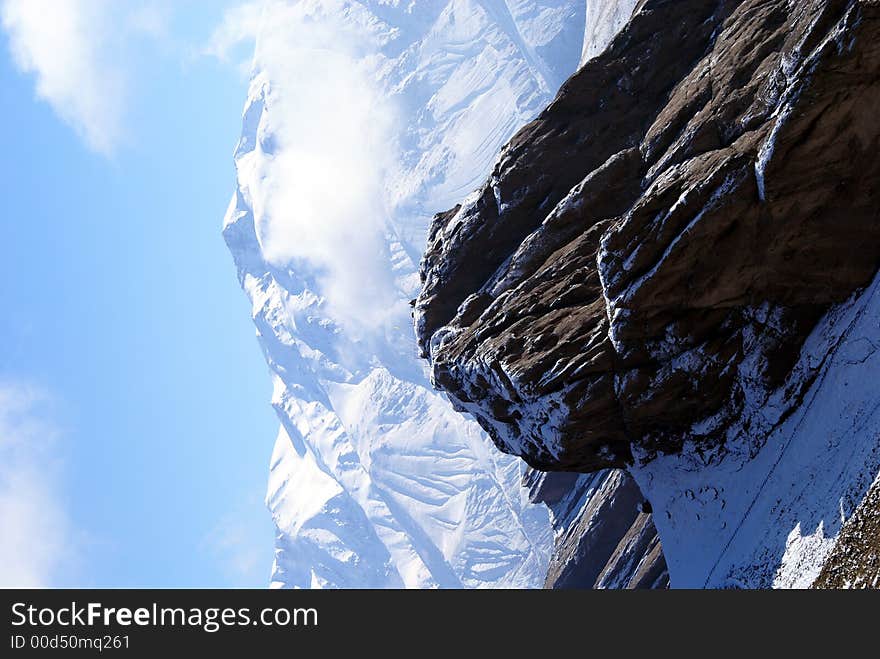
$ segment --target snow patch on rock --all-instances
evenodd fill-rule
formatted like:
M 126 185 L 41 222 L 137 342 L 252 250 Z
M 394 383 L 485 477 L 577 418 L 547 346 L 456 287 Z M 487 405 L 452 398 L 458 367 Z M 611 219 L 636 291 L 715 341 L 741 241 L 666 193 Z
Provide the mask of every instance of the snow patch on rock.
M 602 52 L 631 18 L 639 0 L 586 0 L 585 36 L 581 58 L 581 66 L 588 61 Z
M 792 407 L 774 399 L 798 387 L 783 387 L 767 401 L 752 406 L 744 413 L 757 433 L 742 429 L 729 438 L 723 454 L 709 457 L 690 448 L 678 455 L 663 455 L 633 468 L 633 475 L 652 504 L 674 587 L 808 587 L 819 574 L 845 522 L 849 519 L 880 471 L 880 406 L 876 394 L 876 376 L 880 368 L 880 274 L 868 288 L 849 301 L 832 309 L 808 338 L 791 379 L 803 378 L 807 372 L 816 376 L 789 417 L 777 415 L 773 411 Z M 754 436 L 767 428 L 767 433 L 757 445 Z

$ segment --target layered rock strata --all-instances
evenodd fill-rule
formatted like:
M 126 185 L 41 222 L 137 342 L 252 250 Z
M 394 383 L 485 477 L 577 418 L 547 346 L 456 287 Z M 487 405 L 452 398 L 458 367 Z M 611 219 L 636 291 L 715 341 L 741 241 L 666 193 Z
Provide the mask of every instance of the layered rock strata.
M 591 474 L 564 472 L 547 473 L 530 470 L 523 479 L 532 500 L 546 504 L 551 510 L 555 536 L 555 546 L 544 587 L 559 589 L 648 589 L 668 587 L 668 574 L 659 539 L 647 503 L 633 479 L 623 470 L 607 470 Z

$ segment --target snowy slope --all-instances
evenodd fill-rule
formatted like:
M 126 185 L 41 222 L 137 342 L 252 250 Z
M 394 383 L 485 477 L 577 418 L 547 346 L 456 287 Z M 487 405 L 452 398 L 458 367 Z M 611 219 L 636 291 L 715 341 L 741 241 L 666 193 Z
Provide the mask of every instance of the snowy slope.
M 700 455 L 694 451 L 658 458 L 632 471 L 646 496 L 652 501 L 673 587 L 809 587 L 818 576 L 835 545 L 842 527 L 851 517 L 880 472 L 880 401 L 877 396 L 877 374 L 880 370 L 880 274 L 866 290 L 831 310 L 809 337 L 791 380 L 816 376 L 792 416 L 779 417 L 790 405 L 785 393 L 798 387 L 786 386 L 766 403 L 752 409 L 744 416 L 753 428 L 772 428 L 763 444 L 756 448 L 747 431 L 732 439 L 723 455 Z
M 475 423 L 454 412 L 443 395 L 432 390 L 416 353 L 408 303 L 417 289 L 417 267 L 431 214 L 451 207 L 484 179 L 504 142 L 549 102 L 559 85 L 579 65 L 585 21 L 583 0 L 361 0 L 303 0 L 296 3 L 268 2 L 264 10 L 241 139 L 234 155 L 239 183 L 225 219 L 224 234 L 251 302 L 258 335 L 275 382 L 273 402 L 282 424 L 273 456 L 267 501 L 277 527 L 273 587 L 426 587 L 539 586 L 543 581 L 552 541 L 547 509 L 527 502 L 519 460 L 498 453 Z
M 582 65 L 602 52 L 610 42 L 631 18 L 639 0 L 586 0 L 585 34 L 580 65 Z

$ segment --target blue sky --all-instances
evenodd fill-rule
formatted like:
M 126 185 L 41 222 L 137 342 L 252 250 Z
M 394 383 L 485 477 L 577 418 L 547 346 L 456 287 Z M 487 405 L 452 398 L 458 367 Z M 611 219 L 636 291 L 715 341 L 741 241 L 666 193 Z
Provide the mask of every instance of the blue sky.
M 0 464 L 0 506 L 6 539 L 0 542 L 0 580 L 63 586 L 264 586 L 272 561 L 272 524 L 262 502 L 277 422 L 269 404 L 271 384 L 219 226 L 234 184 L 231 156 L 238 134 L 247 81 L 237 53 L 227 61 L 203 52 L 232 2 L 205 0 L 178 3 L 145 0 L 110 4 L 101 0 L 49 1 L 41 15 L 38 0 L 0 0 L 4 15 L 0 60 L 2 231 L 3 257 L 0 261 Z

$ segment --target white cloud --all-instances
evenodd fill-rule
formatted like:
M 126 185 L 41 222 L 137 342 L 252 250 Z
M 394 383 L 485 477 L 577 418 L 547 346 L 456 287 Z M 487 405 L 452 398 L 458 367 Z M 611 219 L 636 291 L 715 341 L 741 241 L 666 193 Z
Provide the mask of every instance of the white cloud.
M 35 75 L 37 95 L 46 101 L 63 120 L 70 124 L 91 148 L 103 154 L 111 154 L 118 145 L 122 136 L 122 122 L 125 100 L 125 81 L 123 71 L 112 51 L 111 44 L 114 39 L 114 27 L 107 0 L 5 0 L 0 11 L 3 27 L 8 36 L 11 54 L 19 70 Z
M 378 83 L 377 68 L 382 65 L 378 44 L 388 36 L 388 30 L 359 5 L 336 0 L 291 3 L 271 1 L 248 4 L 231 11 L 215 33 L 208 50 L 222 57 L 236 44 L 257 34 L 254 68 L 269 83 L 266 113 L 261 127 L 264 156 L 252 181 L 257 228 L 265 258 L 274 265 L 314 273 L 331 316 L 353 328 L 379 327 L 386 319 L 396 297 L 385 235 L 390 212 L 386 173 L 397 164 L 395 122 L 396 108 Z
M 50 420 L 52 401 L 46 393 L 32 386 L 0 381 L 0 587 L 41 587 L 51 585 L 61 570 L 70 563 L 72 549 L 70 527 L 58 489 L 59 461 L 57 452 L 58 430 Z

